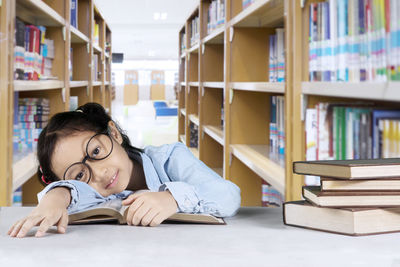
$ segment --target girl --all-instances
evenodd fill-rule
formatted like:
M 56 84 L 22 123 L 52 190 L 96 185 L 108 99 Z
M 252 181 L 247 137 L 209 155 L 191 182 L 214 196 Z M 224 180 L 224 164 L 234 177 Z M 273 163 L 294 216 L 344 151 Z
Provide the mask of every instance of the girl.
M 68 213 L 77 212 L 115 198 L 124 199 L 123 205 L 129 205 L 127 219 L 128 225 L 156 226 L 176 212 L 193 213 L 207 213 L 222 217 L 234 215 L 240 206 L 240 189 L 234 184 L 222 178 L 193 156 L 184 144 L 178 143 L 156 147 L 149 146 L 142 150 L 131 146 L 129 139 L 98 103 L 87 103 L 74 111 L 55 114 L 39 136 L 37 152 L 40 167 L 37 173 L 44 183 L 48 184 L 44 190 L 38 194 L 39 204 L 28 216 L 15 223 L 7 233 L 13 237 L 24 237 L 32 227 L 39 226 L 35 236 L 40 238 L 53 225 L 57 225 L 58 232 L 65 233 L 68 222 Z M 150 192 L 134 194 L 131 192 L 148 188 Z

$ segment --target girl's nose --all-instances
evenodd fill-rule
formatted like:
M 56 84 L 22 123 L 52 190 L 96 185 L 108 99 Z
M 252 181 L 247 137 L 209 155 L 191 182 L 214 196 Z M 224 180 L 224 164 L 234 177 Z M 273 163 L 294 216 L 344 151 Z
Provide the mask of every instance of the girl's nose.
M 92 171 L 92 176 L 91 178 L 92 182 L 100 182 L 108 178 L 108 169 L 104 162 L 99 161 L 97 162 L 90 162 L 89 164 Z

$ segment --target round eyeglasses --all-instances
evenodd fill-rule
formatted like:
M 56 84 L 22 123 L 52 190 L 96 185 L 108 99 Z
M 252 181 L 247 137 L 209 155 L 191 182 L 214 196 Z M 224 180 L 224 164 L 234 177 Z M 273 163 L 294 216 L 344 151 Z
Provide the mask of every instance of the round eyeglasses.
M 98 133 L 91 137 L 88 142 L 86 146 L 86 154 L 83 160 L 79 162 L 74 163 L 67 168 L 62 179 L 67 180 L 76 180 L 84 182 L 88 184 L 92 176 L 92 171 L 90 167 L 86 162 L 87 160 L 92 161 L 97 161 L 102 160 L 108 157 L 111 153 L 113 149 L 113 143 L 111 138 L 108 133 Z

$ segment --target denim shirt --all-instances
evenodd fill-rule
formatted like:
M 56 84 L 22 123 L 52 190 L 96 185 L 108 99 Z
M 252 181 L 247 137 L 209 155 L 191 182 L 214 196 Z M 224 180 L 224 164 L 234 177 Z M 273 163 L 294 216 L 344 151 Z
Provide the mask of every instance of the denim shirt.
M 221 217 L 233 216 L 237 211 L 240 206 L 240 188 L 230 181 L 224 179 L 195 157 L 186 146 L 181 143 L 174 143 L 157 147 L 151 146 L 146 147 L 141 154 L 146 183 L 150 191 L 155 192 L 169 190 L 176 201 L 178 206 L 177 212 L 190 213 L 206 213 Z M 120 193 L 104 197 L 89 185 L 80 181 L 70 180 L 62 180 L 50 184 L 37 195 L 40 202 L 45 193 L 54 188 L 60 186 L 69 188 L 71 193 L 71 202 L 67 209 L 70 214 L 81 211 L 93 206 L 115 198 L 123 199 L 134 192 L 126 190 Z

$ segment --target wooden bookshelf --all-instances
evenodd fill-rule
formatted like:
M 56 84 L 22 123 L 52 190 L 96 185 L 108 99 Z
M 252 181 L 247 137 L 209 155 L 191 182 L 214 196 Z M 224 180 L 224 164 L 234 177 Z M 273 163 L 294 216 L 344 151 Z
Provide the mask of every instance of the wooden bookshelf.
M 179 130 L 180 136 L 186 138 L 185 144 L 189 145 L 189 135 L 182 135 L 190 131 L 189 124 L 194 123 L 199 125 L 198 153 L 201 160 L 225 178 L 234 182 L 242 189 L 242 206 L 261 206 L 261 183 L 263 179 L 274 187 L 289 200 L 294 199 L 287 192 L 292 190 L 291 160 L 290 147 L 286 147 L 286 156 L 276 161 L 269 156 L 270 147 L 269 140 L 270 100 L 272 96 L 284 96 L 286 103 L 291 103 L 292 94 L 288 92 L 292 84 L 287 66 L 286 68 L 288 83 L 269 82 L 269 36 L 276 33 L 276 28 L 285 28 L 287 32 L 292 28 L 286 11 L 295 0 L 259 0 L 243 10 L 241 0 L 225 0 L 225 22 L 207 34 L 208 10 L 211 0 L 200 0 L 198 5 L 185 22 L 180 32 L 180 39 L 183 32 L 190 33 L 191 20 L 198 14 L 200 18 L 200 38 L 197 44 L 191 45 L 189 36 L 185 39 L 187 50 L 179 49 L 179 79 L 181 87 L 179 124 L 184 130 Z M 289 128 L 290 120 L 285 120 L 285 127 Z M 290 137 L 290 127 L 285 133 Z M 290 114 L 285 106 L 285 114 Z
M 29 97 L 41 97 L 50 99 L 50 117 L 56 113 L 69 110 L 70 96 L 78 96 L 78 106 L 88 102 L 97 101 L 110 110 L 111 104 L 111 97 L 107 97 L 106 82 L 110 82 L 111 60 L 105 60 L 105 41 L 111 48 L 111 31 L 106 25 L 103 18 L 95 6 L 93 0 L 78 0 L 78 24 L 75 28 L 69 23 L 71 14 L 70 9 L 70 0 L 55 1 L 51 0 L 2 0 L 0 7 L 0 33 L 8 42 L 0 42 L 0 91 L 0 109 L 1 135 L 0 170 L 0 206 L 8 206 L 12 204 L 12 194 L 15 189 L 22 186 L 23 196 L 23 205 L 35 204 L 37 200 L 36 195 L 43 187 L 36 176 L 37 166 L 35 151 L 29 153 L 21 154 L 12 151 L 13 130 L 14 92 L 18 92 L 20 98 Z M 14 80 L 14 26 L 16 17 L 28 24 L 46 26 L 46 38 L 54 40 L 55 53 L 53 63 L 52 74 L 57 80 L 44 80 L 34 81 Z M 91 62 L 94 53 L 100 53 L 99 69 L 103 74 L 98 81 L 93 82 L 92 67 Z M 93 22 L 94 18 L 105 28 L 100 30 L 100 41 L 96 48 L 93 44 Z M 71 61 L 72 71 L 69 70 L 69 61 Z M 112 53 L 109 48 L 108 53 Z M 109 75 L 108 79 L 105 74 Z
M 21 91 L 19 92 L 26 91 L 34 91 L 47 90 L 64 88 L 64 82 L 62 81 L 57 80 L 43 81 L 25 81 L 15 80 L 14 83 L 14 91 Z

